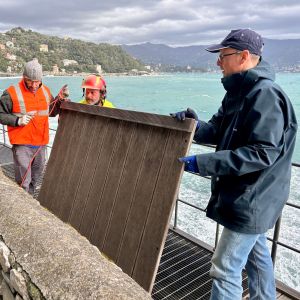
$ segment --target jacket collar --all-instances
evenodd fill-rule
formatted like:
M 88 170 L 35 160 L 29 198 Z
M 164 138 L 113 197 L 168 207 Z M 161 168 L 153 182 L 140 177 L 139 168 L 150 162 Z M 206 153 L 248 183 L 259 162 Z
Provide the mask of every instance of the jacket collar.
M 247 91 L 252 88 L 255 83 L 260 79 L 268 79 L 274 81 L 275 79 L 275 72 L 269 64 L 262 59 L 257 66 L 243 72 L 233 74 L 229 76 L 225 77 L 221 80 L 225 90 L 229 93 L 233 93 L 234 94 Z

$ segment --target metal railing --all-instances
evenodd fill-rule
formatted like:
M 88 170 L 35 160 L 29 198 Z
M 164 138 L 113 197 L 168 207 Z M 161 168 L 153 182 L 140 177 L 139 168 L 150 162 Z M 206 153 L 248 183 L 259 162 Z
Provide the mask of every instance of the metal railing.
M 6 142 L 6 136 L 7 130 L 6 130 L 4 125 L 1 125 L 2 129 L 2 131 L 1 129 L 2 135 L 3 145 L 6 146 L 9 144 Z
M 277 252 L 277 247 L 279 245 L 297 253 L 300 253 L 300 249 L 279 241 L 279 236 L 282 216 L 277 221 L 274 229 L 273 238 L 268 238 L 268 240 L 272 242 L 271 257 L 272 255 L 273 264 L 275 264 Z M 181 203 L 199 211 L 203 212 L 207 211 L 205 209 L 198 206 L 190 203 L 178 198 L 176 201 L 175 205 L 174 220 L 173 225 L 174 229 L 179 228 L 177 227 L 178 221 L 178 217 L 179 205 L 177 204 Z M 4 125 L 2 125 L 2 136 L 3 146 L 10 147 L 7 136 L 7 131 Z M 216 247 L 219 239 L 220 225 L 216 224 L 215 240 L 214 247 Z M 291 207 L 300 211 L 300 206 L 296 204 L 292 203 L 288 201 L 285 205 Z M 300 164 L 294 163 L 291 165 L 294 167 L 300 168 Z M 211 148 L 215 148 L 214 146 L 208 145 L 200 145 Z M 50 127 L 50 131 L 56 132 L 56 129 Z M 47 145 L 47 147 L 51 149 L 53 145 Z M 200 176 L 199 174 L 191 173 L 196 176 Z M 203 177 L 209 180 L 210 180 L 210 177 Z M 1 142 L 1 137 L 0 140 Z
M 279 245 L 297 253 L 300 253 L 300 248 L 296 248 L 292 246 L 286 244 L 279 241 L 279 234 L 280 232 L 281 218 L 280 216 L 276 223 L 274 229 L 273 238 L 271 238 L 267 237 L 268 240 L 272 242 L 271 257 L 272 255 L 273 264 L 275 264 L 276 257 L 277 251 L 277 246 Z M 173 223 L 174 229 L 178 228 L 177 227 L 178 221 L 178 203 L 181 203 L 204 213 L 206 212 L 206 209 L 200 207 L 190 203 L 178 198 L 175 204 L 174 222 Z M 215 248 L 216 248 L 219 238 L 220 226 L 217 222 L 216 226 L 215 241 L 214 249 Z M 293 203 L 287 202 L 286 205 L 300 210 L 300 206 Z M 300 167 L 300 165 L 295 163 L 291 164 L 295 167 Z M 199 175 L 194 173 L 190 173 L 196 176 L 201 176 Z

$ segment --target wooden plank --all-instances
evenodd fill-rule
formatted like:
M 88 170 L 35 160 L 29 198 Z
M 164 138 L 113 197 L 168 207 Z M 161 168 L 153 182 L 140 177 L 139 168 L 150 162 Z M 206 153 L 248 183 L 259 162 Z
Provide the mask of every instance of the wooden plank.
M 162 163 L 160 167 L 160 171 L 153 196 L 151 200 L 151 204 L 144 228 L 143 235 L 139 247 L 138 254 L 136 259 L 132 277 L 136 280 L 147 290 L 152 290 L 155 278 L 152 274 L 156 274 L 158 267 L 160 258 L 167 233 L 168 227 L 179 186 L 179 180 L 182 174 L 182 164 L 175 158 L 186 156 L 190 141 L 187 133 L 176 131 L 172 131 L 169 136 L 168 143 L 164 151 Z M 177 147 L 173 146 L 178 143 Z
M 58 216 L 60 212 L 62 203 L 61 199 L 63 195 L 66 190 L 66 179 L 71 177 L 72 172 L 72 168 L 70 168 L 70 164 L 75 158 L 77 147 L 75 146 L 78 141 L 78 135 L 81 131 L 82 126 L 81 121 L 80 114 L 75 112 L 76 113 L 69 114 L 66 123 L 66 129 L 64 137 L 72 136 L 65 148 L 63 142 L 61 146 L 57 151 L 59 156 L 60 154 L 63 158 L 63 162 L 54 162 L 56 178 L 54 179 L 58 183 L 54 186 L 53 186 L 48 197 L 48 198 L 52 199 L 52 205 L 48 207 L 50 210 Z M 51 163 L 49 159 L 49 163 Z
M 63 102 L 61 108 L 63 110 L 67 110 L 79 112 L 110 118 L 148 125 L 158 127 L 162 127 L 171 129 L 176 130 L 184 131 L 192 133 L 194 129 L 195 125 L 194 120 L 190 119 L 192 121 L 180 122 L 175 119 L 168 116 L 139 112 L 132 111 L 119 109 L 102 108 L 92 105 L 86 105 L 78 103 L 70 102 Z
M 104 142 L 101 149 L 101 153 L 97 162 L 96 172 L 91 179 L 91 185 L 84 212 L 83 213 L 83 218 L 79 230 L 80 233 L 85 236 L 91 241 L 91 235 L 93 231 L 98 214 L 101 209 L 102 204 L 103 194 L 107 180 L 108 175 L 111 162 L 111 154 L 117 143 L 116 138 L 116 134 L 118 131 L 120 122 L 116 122 L 110 119 L 107 123 L 107 130 L 105 130 L 105 134 L 104 138 L 105 144 Z
M 153 196 L 157 182 L 162 161 L 162 151 L 163 153 L 167 143 L 166 135 L 168 136 L 169 132 L 167 129 L 159 128 L 152 128 L 151 135 L 147 142 L 147 147 L 140 166 L 138 184 L 135 192 L 131 209 L 126 226 L 124 229 L 124 235 L 117 260 L 117 264 L 121 267 L 123 271 L 132 276 L 134 266 L 138 253 L 140 242 L 142 238 L 145 224 L 151 204 L 151 200 Z
M 131 210 L 138 183 L 139 175 L 138 171 L 145 155 L 145 151 L 151 131 L 151 127 L 138 124 L 134 131 L 129 145 L 128 156 L 123 171 L 122 181 L 120 184 L 119 191 L 114 209 L 111 216 L 111 220 L 106 234 L 103 248 L 103 252 L 114 261 L 117 261 L 121 245 L 123 241 L 124 233 L 124 228 L 126 228 L 126 224 Z
M 72 134 L 68 134 L 68 132 L 73 132 L 76 124 L 73 117 L 68 115 L 75 115 L 79 113 L 77 113 L 70 111 L 65 111 L 61 116 L 59 122 L 57 132 L 60 133 L 56 135 L 54 141 L 50 157 L 49 158 L 46 170 L 40 192 L 38 196 L 38 201 L 49 209 L 53 206 L 56 199 L 55 194 L 55 189 L 52 184 L 57 182 L 58 176 L 61 181 L 64 176 L 59 168 L 68 162 L 68 158 L 66 158 L 66 154 L 70 148 L 74 148 L 73 143 L 73 138 Z
M 93 230 L 91 234 L 91 242 L 95 245 L 102 251 L 105 238 L 108 229 L 110 224 L 111 217 L 115 208 L 116 203 L 119 203 L 115 200 L 118 198 L 120 183 L 122 180 L 122 176 L 124 171 L 124 167 L 130 146 L 130 142 L 134 128 L 129 122 L 125 122 L 121 121 L 119 125 L 118 132 L 115 137 L 116 141 L 115 147 L 111 153 L 110 162 L 109 168 L 107 172 L 107 177 L 104 189 L 102 195 L 101 207 L 98 212 L 97 218 L 94 225 Z M 118 226 L 120 230 L 120 226 L 118 222 Z
M 78 121 L 81 125 L 80 131 L 73 135 L 76 137 L 76 147 L 74 147 L 74 152 L 72 158 L 68 160 L 68 173 L 64 179 L 64 188 L 61 193 L 60 200 L 60 206 L 56 215 L 64 221 L 68 221 L 75 200 L 79 185 L 82 180 L 83 170 L 85 166 L 87 160 L 88 150 L 93 142 L 94 142 L 91 138 L 91 133 L 93 133 L 96 122 L 95 116 L 90 115 L 84 116 L 80 113 Z
M 75 195 L 68 222 L 79 231 L 81 223 L 84 219 L 84 212 L 85 212 L 89 197 L 89 193 L 92 185 L 95 178 L 95 174 L 97 167 L 100 154 L 101 156 L 102 145 L 104 141 L 104 137 L 106 136 L 106 132 L 108 129 L 107 123 L 109 121 L 105 119 L 101 119 L 96 122 L 93 130 L 90 134 L 91 141 L 94 141 L 90 145 L 90 147 L 86 149 L 87 157 L 84 168 L 82 174 L 82 180 L 78 184 L 77 190 Z
M 67 221 L 122 268 L 128 274 L 147 290 L 151 291 L 167 231 L 171 214 L 183 169 L 177 158 L 187 153 L 195 125 L 193 120 L 179 122 L 170 117 L 113 109 L 101 109 L 94 106 L 74 104 L 64 105 L 61 125 L 58 129 L 43 185 L 41 195 L 44 205 L 65 221 Z

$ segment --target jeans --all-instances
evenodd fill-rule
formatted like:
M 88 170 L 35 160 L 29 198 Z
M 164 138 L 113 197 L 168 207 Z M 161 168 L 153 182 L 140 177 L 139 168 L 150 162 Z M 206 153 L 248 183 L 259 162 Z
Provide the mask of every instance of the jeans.
M 213 281 L 211 295 L 211 300 L 241 300 L 243 291 L 242 286 L 242 271 L 245 267 L 248 277 L 250 300 L 271 300 L 276 299 L 276 291 L 273 266 L 269 250 L 266 244 L 266 238 L 265 234 L 246 234 L 232 231 L 228 229 L 224 228 L 219 242 L 212 258 L 212 266 L 210 272 Z

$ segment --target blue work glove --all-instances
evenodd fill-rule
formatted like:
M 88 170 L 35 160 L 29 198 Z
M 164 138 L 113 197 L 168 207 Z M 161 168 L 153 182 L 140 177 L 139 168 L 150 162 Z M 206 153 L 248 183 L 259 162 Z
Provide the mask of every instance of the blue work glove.
M 199 173 L 199 169 L 197 163 L 196 156 L 195 155 L 191 156 L 183 157 L 179 158 L 179 161 L 184 163 L 184 170 L 187 171 L 195 173 Z
M 196 123 L 197 121 L 196 130 L 200 127 L 199 119 L 196 112 L 192 109 L 191 108 L 187 108 L 187 110 L 174 113 L 170 113 L 170 117 L 171 115 L 174 119 L 175 118 L 180 121 L 184 121 L 186 117 L 187 118 L 190 118 L 195 119 Z

